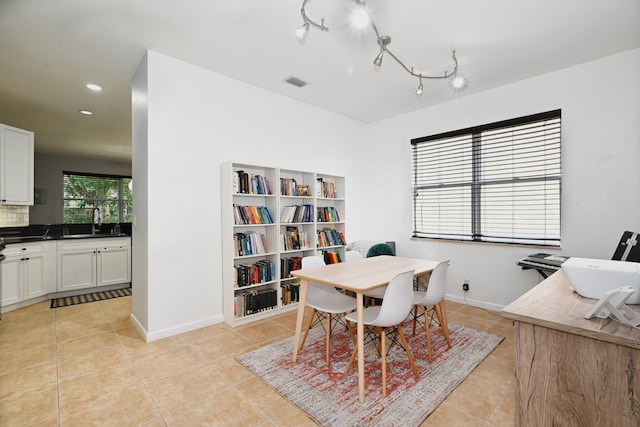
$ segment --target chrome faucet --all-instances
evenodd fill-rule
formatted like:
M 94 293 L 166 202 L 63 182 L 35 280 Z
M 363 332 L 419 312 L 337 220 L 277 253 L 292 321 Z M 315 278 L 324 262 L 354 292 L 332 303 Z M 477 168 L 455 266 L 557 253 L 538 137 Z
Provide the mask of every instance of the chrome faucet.
M 96 207 L 94 208 L 93 209 L 93 219 L 92 234 L 100 233 L 100 228 L 102 221 L 102 217 L 101 213 L 100 208 Z

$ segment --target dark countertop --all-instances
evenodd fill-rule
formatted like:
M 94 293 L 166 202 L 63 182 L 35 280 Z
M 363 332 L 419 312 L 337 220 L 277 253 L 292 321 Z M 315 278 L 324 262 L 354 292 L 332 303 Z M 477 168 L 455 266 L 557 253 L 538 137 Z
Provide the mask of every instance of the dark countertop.
M 82 239 L 99 238 L 106 238 L 129 237 L 131 235 L 122 233 L 118 234 L 106 234 L 79 234 L 61 235 L 33 236 L 22 236 L 0 237 L 0 242 L 3 242 L 7 244 L 22 243 L 27 243 L 43 241 L 56 240 Z
M 38 242 L 52 240 L 58 240 L 100 238 L 130 237 L 132 230 L 131 223 L 125 223 L 117 224 L 107 223 L 95 227 L 99 228 L 99 232 L 92 234 L 93 224 L 40 224 L 21 227 L 0 227 L 0 243 L 8 244 L 21 243 Z M 121 231 L 116 233 L 113 231 Z

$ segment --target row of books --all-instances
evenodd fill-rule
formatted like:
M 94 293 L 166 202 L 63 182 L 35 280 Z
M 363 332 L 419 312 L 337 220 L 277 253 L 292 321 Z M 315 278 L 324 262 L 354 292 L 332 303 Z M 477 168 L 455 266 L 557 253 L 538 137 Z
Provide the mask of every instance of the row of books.
M 343 233 L 334 229 L 330 228 L 325 228 L 322 230 L 317 230 L 317 247 L 336 246 L 342 246 L 346 245 L 346 240 Z
M 317 178 L 316 189 L 316 197 L 331 198 L 338 198 L 338 194 L 336 186 L 333 182 L 328 182 L 330 181 L 325 182 L 322 178 Z
M 281 284 L 281 297 L 282 305 L 285 306 L 299 301 L 299 287 L 300 289 L 299 283 L 293 283 Z
M 296 250 L 305 249 L 309 248 L 309 243 L 308 236 L 307 232 L 299 232 L 297 227 L 288 226 L 285 232 L 281 234 L 281 250 L 287 251 L 292 250 Z
M 281 278 L 286 279 L 291 277 L 291 272 L 302 268 L 302 257 L 298 256 L 287 258 L 281 258 L 280 262 L 280 266 Z
M 255 174 L 247 173 L 242 170 L 234 172 L 233 179 L 233 189 L 234 193 L 247 194 L 265 194 L 272 195 L 273 193 L 270 183 L 265 177 Z
M 280 221 L 282 223 L 292 223 L 313 222 L 313 205 L 309 204 L 304 204 L 300 205 L 296 205 L 284 206 L 281 212 Z
M 262 260 L 250 265 L 244 264 L 235 267 L 236 270 L 235 287 L 244 287 L 252 285 L 271 281 L 275 279 L 276 273 L 275 264 L 266 260 Z
M 236 253 L 236 256 L 244 256 L 260 254 L 264 254 L 269 252 L 266 236 L 262 233 L 255 232 L 249 231 L 251 232 L 239 233 L 234 233 L 234 245 Z
M 234 220 L 236 225 L 247 224 L 271 224 L 274 222 L 268 209 L 266 206 L 242 206 L 233 204 Z
M 340 254 L 338 252 L 330 251 L 323 251 L 323 257 L 326 265 L 327 264 L 334 264 L 342 262 L 342 258 Z
M 277 307 L 277 289 L 265 288 L 264 289 L 248 290 L 238 291 L 235 296 L 234 309 L 235 317 L 238 318 L 268 310 L 273 309 Z
M 317 222 L 340 222 L 340 217 L 339 213 L 337 209 L 333 207 L 328 206 L 326 207 L 317 207 Z
M 310 196 L 310 194 L 300 194 L 299 187 L 295 178 L 280 178 L 280 194 L 284 196 Z M 308 186 L 304 186 L 302 187 L 308 188 Z

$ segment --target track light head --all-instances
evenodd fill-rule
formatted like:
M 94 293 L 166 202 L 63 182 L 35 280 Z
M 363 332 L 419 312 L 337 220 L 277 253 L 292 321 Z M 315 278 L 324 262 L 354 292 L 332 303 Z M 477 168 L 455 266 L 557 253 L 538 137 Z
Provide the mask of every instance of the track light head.
M 309 23 L 304 23 L 304 24 L 297 28 L 296 31 L 296 37 L 298 41 L 300 44 L 304 44 L 307 38 L 309 31 Z
M 419 79 L 419 85 L 415 93 L 420 96 L 421 95 L 423 94 L 423 88 L 422 77 L 420 74 Z
M 380 67 L 382 64 L 383 54 L 383 50 L 381 49 L 379 53 L 374 60 L 373 63 L 375 66 Z

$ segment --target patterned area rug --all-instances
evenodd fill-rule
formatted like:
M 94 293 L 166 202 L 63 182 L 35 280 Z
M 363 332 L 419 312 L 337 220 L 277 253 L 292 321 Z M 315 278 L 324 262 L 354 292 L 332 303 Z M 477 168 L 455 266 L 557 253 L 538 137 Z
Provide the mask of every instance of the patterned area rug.
M 433 337 L 434 361 L 430 364 L 427 357 L 425 331 L 418 328 L 413 338 L 410 326 L 404 329 L 420 373 L 420 379 L 416 381 L 406 355 L 400 345 L 394 345 L 388 354 L 387 397 L 382 397 L 381 382 L 381 363 L 373 344 L 365 344 L 366 403 L 358 402 L 356 363 L 349 374 L 344 374 L 353 346 L 348 334 L 341 326 L 332 338 L 332 364 L 330 373 L 324 361 L 325 353 L 324 332 L 321 327 L 315 327 L 310 333 L 303 350 L 299 352 L 297 364 L 291 362 L 293 337 L 237 357 L 237 360 L 322 426 L 418 426 L 475 368 L 478 364 L 496 348 L 503 338 L 492 334 L 450 324 L 451 349 L 447 349 L 446 342 L 439 328 L 432 329 Z
M 131 288 L 123 288 L 125 289 L 120 289 L 90 293 L 88 294 L 52 299 L 50 306 L 51 309 L 85 303 L 110 299 L 132 295 Z

